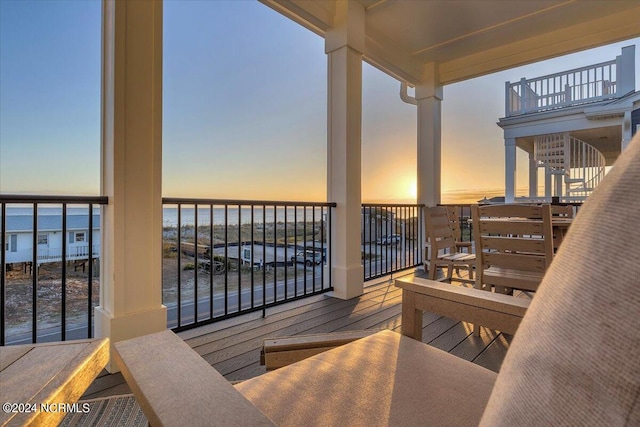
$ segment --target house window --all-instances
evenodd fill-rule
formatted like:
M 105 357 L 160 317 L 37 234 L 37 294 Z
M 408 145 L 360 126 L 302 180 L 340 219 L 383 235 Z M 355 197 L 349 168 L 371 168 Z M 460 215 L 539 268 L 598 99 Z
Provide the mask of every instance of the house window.
M 48 235 L 46 234 L 38 234 L 37 237 L 37 244 L 40 245 L 48 245 Z
M 69 232 L 68 235 L 68 242 L 69 244 L 82 243 L 86 242 L 86 233 L 87 232 L 84 231 L 80 232 Z
M 8 236 L 9 238 L 6 244 L 5 250 L 8 251 L 13 252 L 17 252 L 17 236 L 16 234 L 12 234 Z

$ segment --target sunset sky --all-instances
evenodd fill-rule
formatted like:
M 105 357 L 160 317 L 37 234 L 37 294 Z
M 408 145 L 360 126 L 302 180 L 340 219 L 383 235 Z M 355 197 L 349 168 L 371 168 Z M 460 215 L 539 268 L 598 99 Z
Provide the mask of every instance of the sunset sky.
M 164 196 L 326 201 L 326 117 L 327 65 L 323 39 L 257 2 L 249 1 L 164 1 L 163 188 Z M 100 140 L 100 1 L 0 1 L 0 193 L 99 194 Z M 501 129 L 495 124 L 504 114 L 504 82 L 543 75 L 614 59 L 622 47 L 640 42 L 636 39 L 444 87 L 443 109 L 442 176 L 443 202 L 467 202 L 504 193 L 504 148 Z M 363 65 L 363 130 L 362 134 L 363 200 L 415 202 L 416 172 L 416 108 L 399 100 L 399 82 L 367 64 Z M 526 158 L 520 152 L 519 182 L 527 183 Z M 640 84 L 640 66 L 636 66 L 636 85 Z

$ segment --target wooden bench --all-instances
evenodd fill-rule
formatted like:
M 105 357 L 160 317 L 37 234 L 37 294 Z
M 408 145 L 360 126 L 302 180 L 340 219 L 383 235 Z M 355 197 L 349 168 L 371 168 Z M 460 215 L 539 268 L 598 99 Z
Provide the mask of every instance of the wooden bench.
M 220 374 L 181 339 L 170 330 L 115 343 L 114 359 L 120 368 L 125 379 L 152 426 L 206 426 L 218 423 L 227 426 L 258 426 L 274 424 L 243 396 Z
M 283 367 L 323 352 L 359 339 L 374 334 L 380 330 L 360 330 L 356 331 L 337 332 L 326 334 L 305 335 L 271 338 L 265 339 L 262 346 L 260 360 L 261 365 L 265 365 L 267 370 L 271 370 Z
M 402 311 L 402 334 L 420 341 L 422 340 L 422 314 L 426 311 L 434 313 L 457 320 L 464 321 L 494 329 L 510 334 L 514 334 L 518 327 L 530 303 L 530 299 L 522 298 L 438 282 L 412 276 L 395 280 L 395 285 L 403 290 Z
M 72 407 L 87 389 L 109 360 L 109 338 L 77 340 L 36 344 L 0 346 L 0 394 L 3 403 L 7 402 L 11 405 L 0 413 L 0 426 L 40 425 L 47 426 L 58 425 L 65 416 L 65 411 L 59 406 Z

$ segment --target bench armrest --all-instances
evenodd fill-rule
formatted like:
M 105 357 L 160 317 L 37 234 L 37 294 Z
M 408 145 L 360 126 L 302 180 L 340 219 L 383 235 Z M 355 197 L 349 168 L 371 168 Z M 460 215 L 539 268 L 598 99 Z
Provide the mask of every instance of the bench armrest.
M 380 331 L 378 330 L 359 330 L 355 331 L 332 332 L 320 334 L 288 336 L 264 339 L 261 351 L 261 365 L 265 365 L 268 371 L 283 367 L 323 352 L 371 335 Z
M 482 290 L 453 285 L 416 277 L 409 277 L 395 280 L 395 285 L 403 290 L 402 316 L 402 334 L 421 340 L 422 328 L 422 311 L 427 311 L 439 314 L 443 316 L 484 326 L 510 334 L 514 334 L 530 303 L 529 299 L 494 293 Z
M 114 359 L 152 426 L 183 426 L 187 421 L 190 426 L 208 426 L 216 424 L 228 426 L 250 426 L 274 425 L 271 421 L 240 393 L 220 374 L 181 339 L 170 330 L 115 343 Z

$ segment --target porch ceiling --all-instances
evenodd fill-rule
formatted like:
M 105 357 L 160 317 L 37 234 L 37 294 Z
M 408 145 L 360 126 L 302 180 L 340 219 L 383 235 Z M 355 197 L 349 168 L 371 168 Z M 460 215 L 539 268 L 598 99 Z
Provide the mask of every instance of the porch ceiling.
M 397 78 L 414 85 L 423 79 L 424 64 L 436 63 L 441 84 L 447 84 L 537 61 L 635 37 L 640 35 L 640 2 L 624 0 L 618 1 L 550 0 L 493 0 L 471 1 L 448 0 L 412 1 L 382 0 L 355 0 L 365 8 L 365 60 Z M 322 36 L 333 24 L 337 0 L 312 1 L 296 0 L 259 0 L 268 6 Z

